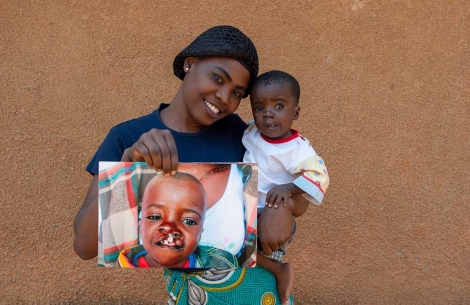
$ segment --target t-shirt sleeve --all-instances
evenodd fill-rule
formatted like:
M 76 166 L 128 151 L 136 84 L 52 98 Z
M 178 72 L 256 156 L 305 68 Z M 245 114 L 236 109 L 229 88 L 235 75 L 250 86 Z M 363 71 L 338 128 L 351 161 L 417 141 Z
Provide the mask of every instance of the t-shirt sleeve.
M 98 165 L 99 161 L 120 161 L 122 157 L 123 151 L 127 148 L 125 144 L 122 136 L 116 127 L 112 127 L 108 134 L 85 169 L 93 175 L 98 173 Z
M 329 184 L 329 175 L 323 159 L 317 155 L 307 138 L 300 137 L 298 141 L 297 140 L 298 145 L 288 150 L 289 158 L 285 155 L 282 162 L 286 170 L 287 170 L 297 178 L 292 182 L 305 192 L 304 197 L 314 204 L 320 205 L 322 201 Z
M 314 155 L 307 158 L 298 164 L 293 173 L 300 176 L 292 182 L 306 193 L 302 195 L 311 202 L 320 205 L 323 199 L 325 191 L 328 187 L 329 183 L 329 178 L 328 173 L 326 167 L 322 158 L 316 155 Z

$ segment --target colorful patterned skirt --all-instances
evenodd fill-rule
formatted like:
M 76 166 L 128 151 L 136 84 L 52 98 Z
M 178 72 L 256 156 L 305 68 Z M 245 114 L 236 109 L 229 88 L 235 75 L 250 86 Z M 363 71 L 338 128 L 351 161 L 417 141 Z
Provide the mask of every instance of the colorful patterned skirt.
M 281 304 L 277 291 L 275 278 L 271 273 L 260 267 L 252 268 L 239 268 L 219 270 L 215 269 L 210 269 L 204 272 L 187 273 L 164 268 L 164 276 L 165 282 L 169 296 L 168 301 L 168 305 L 221 305 L 225 304 L 230 305 L 279 305 Z M 294 305 L 294 303 L 291 295 L 287 305 Z

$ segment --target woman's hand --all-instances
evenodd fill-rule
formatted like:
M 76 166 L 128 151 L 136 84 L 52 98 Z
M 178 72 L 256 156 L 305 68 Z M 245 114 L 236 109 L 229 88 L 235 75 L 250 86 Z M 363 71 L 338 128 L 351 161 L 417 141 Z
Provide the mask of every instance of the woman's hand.
M 274 251 L 276 251 L 291 237 L 294 224 L 294 218 L 291 211 L 285 208 L 275 209 L 265 208 L 260 215 L 258 221 L 258 231 L 261 248 L 264 254 L 269 255 Z
M 258 232 L 261 249 L 264 254 L 269 255 L 274 251 L 276 251 L 291 237 L 294 225 L 294 217 L 299 217 L 305 213 L 309 205 L 309 201 L 302 196 L 297 194 L 288 199 L 288 208 L 273 209 L 271 208 L 264 208 L 259 217 L 258 222 Z
M 163 171 L 164 174 L 172 174 L 176 173 L 178 162 L 178 157 L 176 145 L 173 136 L 169 130 L 152 129 L 141 136 L 138 141 L 124 151 L 121 161 L 126 162 L 145 162 L 154 168 L 158 171 Z

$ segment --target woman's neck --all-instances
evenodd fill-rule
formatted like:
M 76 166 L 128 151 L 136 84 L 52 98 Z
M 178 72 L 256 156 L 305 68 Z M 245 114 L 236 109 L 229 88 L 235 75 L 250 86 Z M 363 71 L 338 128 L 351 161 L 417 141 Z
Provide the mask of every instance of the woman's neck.
M 190 114 L 182 97 L 180 89 L 177 94 L 170 103 L 168 107 L 160 111 L 160 117 L 164 125 L 171 129 L 179 132 L 188 133 L 196 133 L 200 131 L 205 127 L 199 123 L 194 121 Z

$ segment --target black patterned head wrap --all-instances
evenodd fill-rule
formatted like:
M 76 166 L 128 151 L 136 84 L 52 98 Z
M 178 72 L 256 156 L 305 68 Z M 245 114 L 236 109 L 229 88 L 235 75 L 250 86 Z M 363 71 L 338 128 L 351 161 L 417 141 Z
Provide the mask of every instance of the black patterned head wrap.
M 183 81 L 185 75 L 184 68 L 184 60 L 188 57 L 213 57 L 217 56 L 233 58 L 240 62 L 250 73 L 250 78 L 247 91 L 244 97 L 248 96 L 252 85 L 258 74 L 259 66 L 257 51 L 251 40 L 237 28 L 230 26 L 217 26 L 207 30 L 200 35 L 176 56 L 173 63 L 174 74 Z

